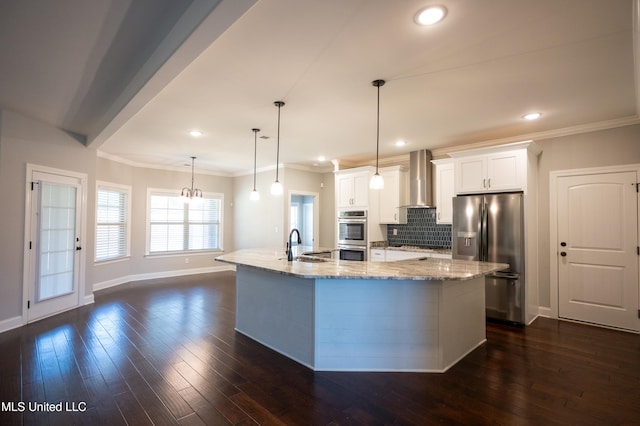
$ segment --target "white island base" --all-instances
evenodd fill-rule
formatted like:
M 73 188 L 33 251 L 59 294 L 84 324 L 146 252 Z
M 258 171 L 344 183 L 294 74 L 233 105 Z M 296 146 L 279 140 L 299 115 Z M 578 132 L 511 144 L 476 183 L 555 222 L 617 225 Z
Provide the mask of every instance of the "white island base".
M 283 274 L 249 266 L 237 265 L 236 276 L 236 330 L 272 349 L 316 371 L 371 371 L 444 372 L 486 340 L 485 323 L 485 276 L 464 280 L 364 279 L 307 278 Z

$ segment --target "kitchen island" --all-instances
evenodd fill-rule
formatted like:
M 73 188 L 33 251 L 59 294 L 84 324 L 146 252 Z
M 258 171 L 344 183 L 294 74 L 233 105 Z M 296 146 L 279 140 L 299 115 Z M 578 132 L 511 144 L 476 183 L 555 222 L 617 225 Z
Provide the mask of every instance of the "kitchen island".
M 509 267 L 503 264 L 432 258 L 416 259 L 393 262 L 362 262 L 302 256 L 288 262 L 282 250 L 250 249 L 221 255 L 215 260 L 236 265 L 236 330 L 261 343 L 316 371 L 390 371 L 443 372 L 485 341 L 485 326 L 484 275 Z

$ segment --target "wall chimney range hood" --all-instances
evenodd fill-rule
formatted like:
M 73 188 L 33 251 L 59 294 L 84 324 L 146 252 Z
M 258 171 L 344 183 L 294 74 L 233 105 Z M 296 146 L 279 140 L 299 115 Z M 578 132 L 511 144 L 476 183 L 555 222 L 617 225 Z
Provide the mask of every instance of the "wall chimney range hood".
M 409 168 L 409 204 L 401 207 L 406 208 L 424 208 L 433 207 L 432 196 L 433 189 L 432 184 L 432 164 L 431 162 L 432 156 L 429 150 L 410 151 Z

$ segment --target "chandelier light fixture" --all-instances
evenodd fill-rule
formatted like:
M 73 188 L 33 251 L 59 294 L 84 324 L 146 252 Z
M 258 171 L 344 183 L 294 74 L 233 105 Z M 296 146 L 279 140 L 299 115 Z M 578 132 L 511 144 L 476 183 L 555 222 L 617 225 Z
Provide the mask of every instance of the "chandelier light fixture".
M 191 156 L 191 188 L 185 187 L 182 189 L 180 197 L 182 198 L 184 202 L 188 203 L 194 200 L 202 199 L 203 195 L 202 191 L 200 189 L 194 188 L 194 162 L 197 157 Z
M 257 133 L 261 130 L 257 128 L 253 128 L 252 130 L 254 133 L 254 159 L 253 182 L 253 189 L 250 195 L 250 200 L 254 201 L 258 201 L 260 199 L 260 195 L 256 188 L 256 175 L 257 153 Z
M 283 192 L 283 187 L 279 180 L 279 151 L 280 135 L 280 108 L 286 104 L 282 101 L 275 101 L 274 104 L 278 108 L 277 131 L 277 148 L 276 171 L 276 180 L 272 183 L 270 191 L 272 195 L 281 195 Z
M 384 181 L 382 177 L 379 173 L 379 140 L 380 126 L 379 122 L 380 110 L 380 87 L 385 84 L 385 80 L 378 79 L 373 81 L 372 85 L 377 88 L 377 123 L 376 146 L 376 170 L 370 181 L 370 189 L 384 189 Z

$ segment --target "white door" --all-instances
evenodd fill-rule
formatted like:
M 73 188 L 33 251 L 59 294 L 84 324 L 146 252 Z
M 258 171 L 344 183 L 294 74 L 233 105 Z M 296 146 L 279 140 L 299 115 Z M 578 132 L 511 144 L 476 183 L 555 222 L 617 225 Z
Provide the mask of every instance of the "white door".
M 635 171 L 560 177 L 558 181 L 558 239 L 557 244 L 558 266 L 558 317 L 640 331 L 640 321 L 638 317 L 639 298 L 638 261 L 638 205 L 636 187 L 637 177 Z
M 26 314 L 27 322 L 32 321 L 79 306 L 79 290 L 81 261 L 80 256 L 82 246 L 81 231 L 83 179 L 78 177 L 35 170 L 29 170 L 30 190 L 27 200 L 28 216 L 27 230 L 26 273 L 27 299 Z

